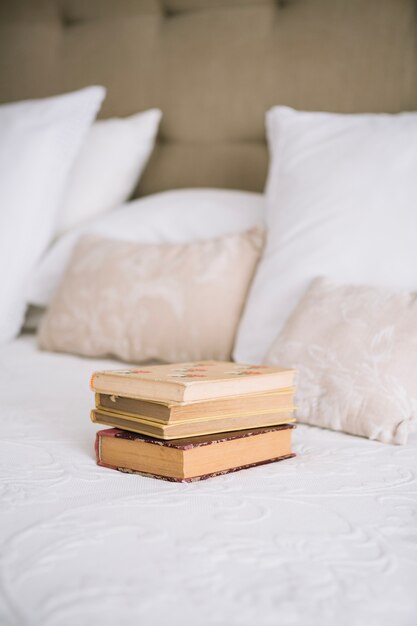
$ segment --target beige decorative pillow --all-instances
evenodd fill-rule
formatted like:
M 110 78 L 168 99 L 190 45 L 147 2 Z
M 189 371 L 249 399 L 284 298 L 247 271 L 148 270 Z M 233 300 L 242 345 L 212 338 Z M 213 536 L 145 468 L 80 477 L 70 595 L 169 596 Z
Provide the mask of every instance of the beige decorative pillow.
M 115 356 L 125 361 L 139 362 L 148 360 L 183 361 L 207 359 L 230 360 L 236 331 L 249 286 L 262 249 L 264 229 L 257 227 L 248 231 L 215 239 L 183 244 L 168 244 L 154 245 L 115 241 L 95 236 L 86 236 L 79 241 L 57 293 L 42 323 L 39 335 L 40 347 L 47 350 L 68 352 L 90 357 Z
M 299 371 L 297 396 L 298 419 L 303 422 L 391 443 L 406 443 L 408 434 L 417 424 L 417 294 L 402 292 L 392 292 L 382 289 L 363 286 L 338 286 L 325 279 L 315 279 L 292 314 L 268 354 L 267 363 L 296 367 Z

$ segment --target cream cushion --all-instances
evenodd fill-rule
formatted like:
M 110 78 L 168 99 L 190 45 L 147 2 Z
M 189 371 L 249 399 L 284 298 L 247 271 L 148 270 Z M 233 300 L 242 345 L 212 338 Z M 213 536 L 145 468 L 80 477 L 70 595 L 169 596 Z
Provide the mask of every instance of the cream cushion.
M 417 298 L 415 293 L 390 291 L 380 288 L 361 286 L 339 286 L 326 279 L 315 279 L 308 289 L 276 340 L 267 357 L 267 363 L 296 367 L 299 371 L 296 403 L 298 419 L 303 422 L 391 443 L 405 443 L 409 432 L 417 425 Z
M 45 307 L 49 305 L 60 283 L 75 246 L 82 235 L 92 234 L 111 239 L 133 241 L 143 244 L 170 244 L 217 238 L 229 234 L 248 230 L 258 224 L 263 223 L 265 210 L 265 199 L 263 194 L 232 190 L 210 189 L 182 189 L 163 192 L 135 200 L 114 211 L 108 213 L 88 222 L 60 237 L 48 251 L 32 274 L 27 296 L 29 302 L 39 307 Z
M 40 348 L 73 353 L 92 357 L 112 355 L 126 361 L 144 361 L 148 360 L 179 361 L 206 359 L 230 360 L 236 329 L 243 305 L 262 247 L 263 231 L 259 226 L 249 231 L 221 238 L 184 244 L 149 245 L 111 240 L 91 235 L 83 237 L 77 245 L 62 282 L 42 323 L 39 336 Z

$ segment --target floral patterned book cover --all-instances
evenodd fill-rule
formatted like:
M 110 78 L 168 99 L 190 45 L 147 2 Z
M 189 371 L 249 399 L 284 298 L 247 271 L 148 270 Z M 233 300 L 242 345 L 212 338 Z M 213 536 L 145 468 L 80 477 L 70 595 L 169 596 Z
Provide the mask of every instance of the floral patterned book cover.
M 112 394 L 129 397 L 146 398 L 162 401 L 188 402 L 220 397 L 269 391 L 290 388 L 294 383 L 294 370 L 286 368 L 213 361 L 204 361 L 147 366 L 143 367 L 95 372 L 91 380 L 91 387 L 96 393 Z

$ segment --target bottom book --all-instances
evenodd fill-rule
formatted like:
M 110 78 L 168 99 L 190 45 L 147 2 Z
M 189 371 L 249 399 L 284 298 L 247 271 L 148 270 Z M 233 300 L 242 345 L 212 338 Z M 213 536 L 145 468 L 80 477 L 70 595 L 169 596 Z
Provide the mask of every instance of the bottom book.
M 96 456 L 98 465 L 130 473 L 137 473 L 169 481 L 188 482 L 200 480 L 254 466 L 282 460 L 295 456 L 291 449 L 291 434 L 295 426 L 291 424 L 274 426 L 166 441 L 114 428 L 98 431 L 96 437 Z

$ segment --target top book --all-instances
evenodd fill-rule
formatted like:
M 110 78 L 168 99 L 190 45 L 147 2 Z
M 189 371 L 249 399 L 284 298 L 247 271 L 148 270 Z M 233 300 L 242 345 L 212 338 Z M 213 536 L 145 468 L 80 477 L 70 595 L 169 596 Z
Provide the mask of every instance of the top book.
M 93 374 L 91 380 L 91 387 L 96 393 L 152 400 L 163 403 L 186 403 L 230 396 L 268 392 L 293 387 L 295 370 L 259 365 L 238 364 L 230 362 L 202 361 L 194 362 L 147 366 L 131 369 L 100 371 Z

